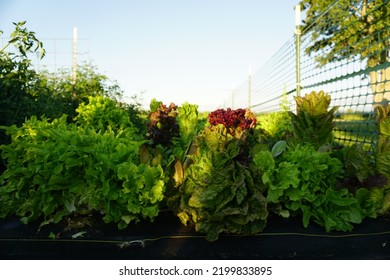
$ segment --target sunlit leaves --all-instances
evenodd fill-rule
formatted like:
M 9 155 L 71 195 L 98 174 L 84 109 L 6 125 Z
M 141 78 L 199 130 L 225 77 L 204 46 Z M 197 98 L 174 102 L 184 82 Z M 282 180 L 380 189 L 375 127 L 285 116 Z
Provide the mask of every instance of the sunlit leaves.
M 1 203 L 0 214 L 3 217 L 14 214 L 21 216 L 26 223 L 43 217 L 43 224 L 59 221 L 72 214 L 88 212 L 96 212 L 101 214 L 104 221 L 118 223 L 119 228 L 125 228 L 130 221 L 136 221 L 147 218 L 152 219 L 159 213 L 159 203 L 163 200 L 165 191 L 164 173 L 160 165 L 152 166 L 140 163 L 139 149 L 146 141 L 133 141 L 131 136 L 132 130 L 124 127 L 119 134 L 109 130 L 98 132 L 91 128 L 84 128 L 71 124 L 67 124 L 65 117 L 50 122 L 45 119 L 41 121 L 33 118 L 25 122 L 21 128 L 12 127 L 7 129 L 12 138 L 11 144 L 1 146 L 3 152 L 2 157 L 7 160 L 8 168 L 1 177 L 0 181 L 5 182 L 4 186 L 0 188 L 0 199 Z
M 228 108 L 227 110 L 223 109 L 219 109 L 214 111 L 209 114 L 208 119 L 211 125 L 216 126 L 220 124 L 227 128 L 229 132 L 233 135 L 240 134 L 239 130 L 243 131 L 248 130 L 252 130 L 256 125 L 256 119 L 249 109 L 235 109 L 235 110 Z
M 197 141 L 198 151 L 190 158 L 194 161 L 187 170 L 184 183 L 181 187 L 181 199 L 179 217 L 183 224 L 194 223 L 196 230 L 206 234 L 208 240 L 213 241 L 217 239 L 221 233 L 252 234 L 262 231 L 265 226 L 268 215 L 266 199 L 255 184 L 248 168 L 237 161 L 237 157 L 240 153 L 239 144 L 241 140 L 231 135 L 224 125 L 220 124 L 212 128 L 207 128 L 198 136 Z
M 368 1 L 354 0 L 338 1 L 334 6 L 334 1 L 330 0 L 322 1 L 304 0 L 300 3 L 307 9 L 305 23 L 303 28 L 305 32 L 311 34 L 311 39 L 306 51 L 308 54 L 316 54 L 317 60 L 321 65 L 327 63 L 355 57 L 357 56 L 363 59 L 367 58 L 376 65 L 370 65 L 371 67 L 384 62 L 387 58 L 382 54 L 388 51 L 389 44 L 388 40 L 389 36 L 389 30 L 385 27 L 389 25 L 389 14 L 388 3 L 386 0 L 376 1 Z
M 297 96 L 295 99 L 297 106 L 297 113 L 289 112 L 292 122 L 292 126 L 295 139 L 297 143 L 309 144 L 317 149 L 324 145 L 329 143 L 332 139 L 332 135 L 334 124 L 333 122 L 334 114 L 338 107 L 333 107 L 332 109 L 328 110 L 330 103 L 330 96 L 322 91 L 318 92 L 312 92 L 303 97 Z

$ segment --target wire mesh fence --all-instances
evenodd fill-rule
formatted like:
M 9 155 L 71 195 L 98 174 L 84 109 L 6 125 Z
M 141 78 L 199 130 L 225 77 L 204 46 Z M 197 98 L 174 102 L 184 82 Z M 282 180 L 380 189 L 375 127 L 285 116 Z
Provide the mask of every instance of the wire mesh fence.
M 321 13 L 317 13 L 314 17 L 306 19 L 306 26 L 299 26 L 298 32 L 258 71 L 239 87 L 234 90 L 231 97 L 233 107 L 250 107 L 255 113 L 267 113 L 281 110 L 280 102 L 285 97 L 284 105 L 294 112 L 293 96 L 323 90 L 331 95 L 332 101 L 331 106 L 339 106 L 335 120 L 334 137 L 336 142 L 343 144 L 360 143 L 371 148 L 377 139 L 377 121 L 375 115 L 375 109 L 379 106 L 388 104 L 390 99 L 390 59 L 389 55 L 390 41 L 390 0 L 362 1 L 341 0 L 333 1 L 323 1 L 328 3 Z
M 234 108 L 245 108 L 249 107 L 256 112 L 266 113 L 280 110 L 280 103 L 282 98 L 285 94 L 290 95 L 295 92 L 296 86 L 295 69 L 296 51 L 294 43 L 296 39 L 292 38 L 283 45 L 283 46 L 265 65 L 252 75 L 250 73 L 249 79 L 233 90 L 228 102 L 225 104 Z
M 45 55 L 41 60 L 39 51 L 37 52 L 28 53 L 27 55 L 30 60 L 32 65 L 36 71 L 47 71 L 53 73 L 67 69 L 72 69 L 76 56 L 78 64 L 88 63 L 91 61 L 90 54 L 90 40 L 81 38 L 77 39 L 77 50 L 74 49 L 74 39 L 68 38 L 38 38 L 42 41 L 45 51 Z M 0 48 L 6 45 L 10 39 L 9 37 L 0 37 Z M 18 51 L 14 49 L 11 44 L 6 51 L 17 53 Z

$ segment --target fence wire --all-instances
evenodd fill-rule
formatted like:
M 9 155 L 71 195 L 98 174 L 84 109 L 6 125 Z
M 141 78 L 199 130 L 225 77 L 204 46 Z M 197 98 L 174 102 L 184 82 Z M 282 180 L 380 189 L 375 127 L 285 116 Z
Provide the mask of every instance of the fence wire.
M 39 51 L 30 53 L 26 53 L 36 71 L 47 71 L 53 73 L 67 69 L 71 69 L 76 55 L 78 64 L 90 63 L 91 60 L 90 55 L 90 40 L 81 38 L 77 39 L 77 49 L 75 53 L 73 39 L 69 38 L 40 38 L 43 44 L 45 51 L 45 55 L 43 59 L 40 59 L 40 55 Z M 0 37 L 0 48 L 5 46 L 11 38 L 7 37 Z M 18 53 L 18 49 L 17 51 L 12 44 L 7 48 L 7 52 Z
M 292 38 L 283 45 L 283 46 L 266 64 L 252 75 L 250 75 L 250 78 L 235 89 L 230 97 L 231 103 L 227 102 L 226 104 L 235 108 L 245 108 L 249 107 L 254 111 L 264 113 L 276 111 L 280 109 L 280 103 L 282 98 L 285 94 L 289 95 L 295 91 L 296 84 L 295 77 L 295 62 L 296 58 L 295 39 Z
M 375 116 L 375 107 L 382 105 L 388 105 L 390 98 L 390 59 L 389 55 L 390 41 L 390 0 L 371 0 L 353 1 L 339 0 L 329 2 L 328 8 L 313 21 L 310 26 L 302 27 L 302 35 L 299 41 L 299 50 L 297 51 L 296 35 L 289 40 L 263 67 L 239 87 L 234 90 L 230 98 L 234 98 L 233 107 L 248 107 L 256 113 L 265 113 L 281 111 L 280 103 L 284 95 L 287 95 L 289 110 L 295 111 L 295 103 L 292 98 L 298 94 L 297 87 L 300 83 L 300 95 L 322 90 L 330 94 L 332 99 L 331 106 L 339 106 L 335 120 L 334 136 L 337 143 L 344 144 L 360 143 L 370 148 L 377 140 L 377 122 Z M 297 73 L 301 78 L 297 82 Z

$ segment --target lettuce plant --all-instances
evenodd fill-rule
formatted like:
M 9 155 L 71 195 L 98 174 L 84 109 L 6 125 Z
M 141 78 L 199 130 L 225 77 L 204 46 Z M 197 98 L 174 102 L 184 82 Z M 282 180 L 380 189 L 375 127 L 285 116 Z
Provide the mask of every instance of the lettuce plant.
M 294 97 L 297 106 L 296 113 L 288 112 L 292 120 L 292 124 L 293 134 L 297 143 L 304 144 L 310 144 L 316 149 L 317 149 L 324 145 L 329 143 L 332 139 L 333 124 L 334 114 L 338 107 L 334 107 L 328 111 L 331 100 L 330 96 L 321 91 L 317 93 L 313 91 L 309 94 L 307 94 L 303 97 L 298 96 Z
M 382 188 L 378 188 L 378 192 L 381 192 L 382 194 L 381 204 L 378 210 L 379 214 L 383 214 L 390 211 L 390 105 L 381 105 L 376 108 L 377 118 L 379 126 L 379 135 L 377 147 L 376 160 L 376 169 L 378 173 L 386 178 L 387 184 Z
M 12 138 L 11 144 L 1 146 L 2 156 L 7 162 L 7 169 L 0 178 L 0 217 L 16 215 L 21 217 L 23 222 L 27 223 L 38 219 L 43 220 L 42 225 L 49 223 L 57 223 L 69 217 L 89 213 L 96 213 L 102 216 L 104 222 L 116 222 L 120 229 L 125 228 L 132 221 L 136 222 L 142 219 L 153 219 L 159 213 L 159 205 L 164 198 L 165 188 L 165 182 L 164 173 L 159 161 L 155 161 L 151 164 L 140 162 L 140 150 L 145 141 L 132 140 L 133 129 L 124 129 L 119 132 L 115 132 L 109 129 L 103 132 L 90 128 L 82 128 L 72 124 L 67 124 L 65 117 L 51 121 L 44 120 L 40 121 L 35 118 L 28 120 L 19 128 L 15 126 L 5 128 Z
M 238 109 L 234 110 L 229 108 L 227 110 L 221 109 L 216 110 L 210 113 L 208 117 L 209 123 L 214 126 L 221 124 L 227 128 L 229 132 L 233 135 L 240 132 L 240 131 L 251 130 L 256 126 L 256 119 L 249 109 Z
M 322 153 L 317 151 L 310 145 L 302 146 L 298 145 L 294 147 L 289 147 L 284 153 L 280 154 L 279 152 L 273 155 L 270 151 L 262 151 L 256 154 L 254 158 L 255 163 L 262 173 L 262 182 L 268 187 L 267 198 L 268 202 L 272 205 L 279 205 L 278 209 L 280 214 L 286 217 L 297 214 L 302 215 L 303 224 L 306 228 L 311 220 L 324 227 L 328 232 L 333 230 L 344 231 L 348 231 L 352 229 L 354 224 L 359 224 L 365 216 L 365 212 L 357 199 L 346 189 L 340 189 L 336 188 L 337 180 L 342 177 L 342 164 L 338 159 L 330 157 L 329 153 Z M 273 156 L 280 155 L 275 159 Z
M 168 106 L 154 100 L 152 100 L 151 108 L 156 109 L 156 110 L 151 112 L 148 117 L 147 138 L 152 140 L 153 147 L 159 145 L 166 146 L 172 146 L 172 139 L 179 136 L 179 126 L 176 119 L 177 115 L 177 106 L 172 103 Z
M 289 115 L 287 111 L 280 112 L 276 112 L 264 114 L 258 116 L 259 124 L 260 128 L 264 130 L 265 134 L 270 138 L 275 139 L 276 141 L 286 137 L 286 134 L 290 133 L 291 129 L 291 120 Z
M 379 107 L 378 109 L 379 129 L 379 133 L 377 157 L 377 169 L 378 173 L 384 175 L 390 180 L 390 105 L 387 107 Z
M 106 131 L 107 129 L 111 129 L 115 131 L 126 129 L 132 129 L 133 131 L 132 135 L 140 140 L 141 138 L 137 135 L 139 131 L 138 131 L 125 109 L 121 107 L 121 104 L 110 98 L 102 96 L 89 96 L 88 99 L 88 103 L 81 103 L 76 110 L 78 114 L 74 119 L 79 126 L 84 127 L 88 127 L 93 128 L 96 130 Z
M 196 144 L 198 148 L 196 153 L 190 156 L 193 162 L 186 171 L 184 182 L 180 188 L 181 196 L 180 206 L 181 211 L 178 215 L 183 224 L 194 224 L 197 231 L 204 233 L 209 241 L 216 241 L 221 233 L 250 234 L 258 233 L 264 229 L 268 215 L 267 202 L 260 190 L 254 183 L 251 174 L 246 166 L 240 163 L 237 159 L 240 153 L 240 139 L 230 134 L 224 125 L 220 124 L 211 128 L 207 128 L 197 137 Z

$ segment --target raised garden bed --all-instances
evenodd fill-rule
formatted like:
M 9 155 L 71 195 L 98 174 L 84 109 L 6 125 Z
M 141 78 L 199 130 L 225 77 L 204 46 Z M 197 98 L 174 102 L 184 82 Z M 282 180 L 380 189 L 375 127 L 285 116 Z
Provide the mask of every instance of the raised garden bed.
M 388 242 L 390 235 L 390 221 L 387 217 L 390 209 L 389 170 L 390 144 L 387 126 L 381 125 L 380 153 L 372 154 L 357 145 L 341 147 L 331 145 L 334 107 L 329 112 L 330 96 L 314 92 L 297 101 L 301 106 L 296 115 L 290 112 L 294 135 L 282 140 L 269 138 L 266 132 L 256 128 L 256 118 L 248 109 L 216 110 L 208 115 L 209 125 L 199 125 L 197 106 L 187 104 L 179 109 L 173 103 L 168 107 L 159 103 L 151 114 L 146 139 L 135 133 L 131 127 L 99 129 L 90 124 L 69 124 L 65 117 L 51 121 L 32 118 L 19 127 L 5 128 L 14 140 L 8 145 L 2 145 L 2 156 L 7 162 L 7 169 L 0 178 L 1 225 L 0 232 L 1 257 L 9 259 L 291 259 L 385 259 L 390 257 Z M 389 124 L 390 108 L 383 124 Z M 111 103 L 105 98 L 96 103 Z

